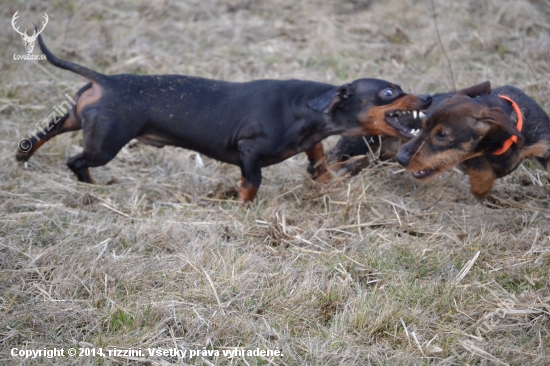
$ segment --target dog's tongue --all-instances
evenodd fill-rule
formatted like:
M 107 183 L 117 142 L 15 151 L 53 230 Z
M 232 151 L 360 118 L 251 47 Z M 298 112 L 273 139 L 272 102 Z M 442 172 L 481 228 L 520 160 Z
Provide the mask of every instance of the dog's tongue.
M 410 134 L 410 130 L 409 128 L 402 125 L 399 121 L 397 116 L 392 116 L 386 115 L 385 117 L 385 121 L 391 126 L 398 131 L 404 136 L 408 138 L 410 138 L 414 137 L 414 136 Z
M 397 116 L 385 116 L 385 118 L 386 122 L 396 129 L 401 131 L 405 131 L 408 129 L 402 125 L 401 124 L 398 119 Z
M 391 124 L 393 125 L 397 125 L 399 124 L 398 119 L 396 116 L 385 116 L 386 121 Z

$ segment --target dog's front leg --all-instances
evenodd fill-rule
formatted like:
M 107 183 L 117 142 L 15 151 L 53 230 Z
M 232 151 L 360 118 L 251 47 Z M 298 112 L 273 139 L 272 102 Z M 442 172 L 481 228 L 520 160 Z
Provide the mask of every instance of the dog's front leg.
M 322 142 L 318 142 L 314 147 L 310 149 L 305 151 L 306 155 L 308 156 L 309 164 L 307 170 L 310 175 L 312 179 L 316 179 L 324 173 L 326 172 L 326 167 L 324 151 L 323 147 Z
M 258 153 L 254 148 L 254 143 L 250 140 L 240 140 L 238 144 L 239 151 L 240 165 L 242 175 L 241 179 L 240 196 L 240 200 L 244 202 L 252 202 L 254 199 L 258 190 L 262 180 L 261 169 L 261 160 Z
M 497 176 L 493 168 L 489 162 L 482 157 L 477 157 L 475 158 L 469 159 L 463 162 L 466 172 L 469 176 L 471 192 L 479 199 L 483 198 L 492 190 L 495 179 L 496 180 Z

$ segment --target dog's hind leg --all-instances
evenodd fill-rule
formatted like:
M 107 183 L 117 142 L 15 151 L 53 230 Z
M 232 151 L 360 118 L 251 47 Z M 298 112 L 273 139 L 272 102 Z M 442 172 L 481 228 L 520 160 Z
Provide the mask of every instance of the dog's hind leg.
M 19 161 L 27 161 L 36 151 L 39 147 L 52 138 L 58 135 L 66 132 L 79 130 L 81 129 L 81 125 L 75 114 L 71 110 L 60 118 L 55 117 L 49 120 L 48 124 L 41 129 L 46 133 L 37 132 L 28 139 L 21 140 L 18 146 L 19 150 L 16 154 L 16 159 Z
M 83 136 L 83 152 L 68 159 L 67 165 L 73 172 L 77 176 L 78 180 L 87 183 L 95 183 L 91 177 L 88 169 L 91 167 L 103 166 L 113 159 L 124 146 L 134 137 L 138 134 L 139 123 L 130 123 L 122 125 L 122 123 L 117 123 L 117 115 L 109 112 L 94 110 L 84 112 L 82 116 Z
M 54 110 L 52 118 L 42 121 L 45 125 L 41 127 L 41 131 L 34 134 L 29 138 L 21 140 L 18 146 L 19 150 L 16 154 L 16 159 L 19 161 L 27 161 L 36 151 L 39 147 L 52 138 L 60 134 L 67 132 L 79 130 L 83 127 L 80 120 L 76 113 L 76 109 L 75 107 L 81 95 L 92 86 L 92 83 L 88 83 L 77 92 L 73 99 L 66 95 L 71 101 L 73 105 L 66 101 L 60 104 L 56 109 L 56 110 L 64 112 L 64 115 L 58 118 L 56 115 Z M 63 107 L 69 108 L 67 112 L 63 108 Z
M 89 172 L 89 166 L 86 158 L 84 153 L 80 153 L 68 159 L 67 165 L 76 176 L 79 181 L 92 184 L 95 183 Z
M 93 184 L 94 182 L 89 172 L 89 167 L 96 167 L 105 165 L 115 157 L 120 150 L 128 141 L 123 143 L 113 144 L 108 148 L 96 150 L 97 149 L 87 149 L 85 144 L 83 152 L 67 159 L 67 165 L 73 172 L 81 182 Z

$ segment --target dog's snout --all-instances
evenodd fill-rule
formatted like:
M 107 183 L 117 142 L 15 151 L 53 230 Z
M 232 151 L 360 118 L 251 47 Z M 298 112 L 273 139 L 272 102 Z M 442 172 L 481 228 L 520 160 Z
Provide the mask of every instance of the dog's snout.
M 429 94 L 421 94 L 423 95 L 419 95 L 419 97 L 423 102 L 427 103 L 431 103 L 432 99 L 431 95 Z
M 396 159 L 399 163 L 401 166 L 405 167 L 409 164 L 411 157 L 409 154 L 402 149 L 398 154 L 397 153 Z

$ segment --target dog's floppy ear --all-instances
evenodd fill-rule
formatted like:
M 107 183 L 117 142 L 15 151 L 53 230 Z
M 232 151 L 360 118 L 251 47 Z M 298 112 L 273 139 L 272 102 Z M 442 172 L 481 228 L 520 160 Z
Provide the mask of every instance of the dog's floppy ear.
M 466 95 L 472 98 L 482 95 L 486 94 L 490 94 L 491 90 L 491 86 L 489 81 L 487 81 L 480 84 L 476 85 L 457 91 L 456 95 Z
M 492 129 L 502 129 L 508 133 L 517 137 L 516 143 L 518 147 L 523 147 L 525 138 L 508 116 L 500 108 L 484 108 L 476 118 L 474 128 L 479 134 L 484 135 L 488 133 Z
M 327 114 L 332 112 L 335 108 L 341 101 L 349 98 L 354 95 L 355 91 L 355 87 L 351 84 L 346 84 L 338 88 L 334 88 L 315 98 L 311 100 L 307 103 L 310 108 L 317 112 L 321 112 Z

